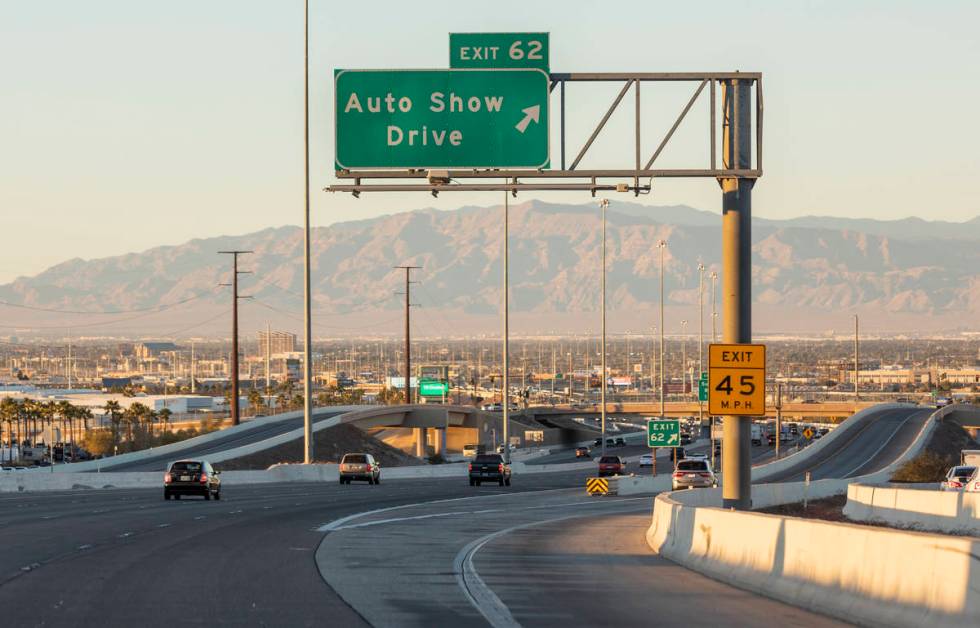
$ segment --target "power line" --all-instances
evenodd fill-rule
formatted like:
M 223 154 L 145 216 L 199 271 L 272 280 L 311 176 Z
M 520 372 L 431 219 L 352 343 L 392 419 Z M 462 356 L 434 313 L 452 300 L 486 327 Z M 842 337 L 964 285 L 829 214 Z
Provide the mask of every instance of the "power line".
M 67 310 L 12 303 L 4 300 L 0 300 L 0 305 L 10 307 L 35 311 L 66 314 L 114 315 L 121 314 L 164 311 L 195 300 L 209 294 L 205 292 L 174 303 L 143 308 L 138 308 L 126 310 L 93 311 L 71 310 Z

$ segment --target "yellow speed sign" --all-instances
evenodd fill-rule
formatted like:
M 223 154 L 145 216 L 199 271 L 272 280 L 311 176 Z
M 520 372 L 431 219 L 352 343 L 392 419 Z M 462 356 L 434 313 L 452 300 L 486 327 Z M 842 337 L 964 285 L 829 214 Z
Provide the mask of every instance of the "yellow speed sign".
M 715 415 L 758 416 L 765 414 L 766 348 L 764 344 L 710 344 L 709 349 L 709 361 L 708 396 L 709 413 Z

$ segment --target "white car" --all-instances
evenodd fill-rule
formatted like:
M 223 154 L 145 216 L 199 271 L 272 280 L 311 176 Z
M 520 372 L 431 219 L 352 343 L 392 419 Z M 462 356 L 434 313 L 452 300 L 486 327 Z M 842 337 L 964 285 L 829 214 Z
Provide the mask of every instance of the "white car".
M 974 466 L 965 466 L 961 465 L 950 468 L 946 475 L 945 479 L 940 485 L 940 490 L 957 492 L 964 491 L 971 480 L 975 476 L 978 467 Z
M 639 464 L 640 467 L 653 467 L 653 455 L 648 453 L 644 454 L 640 457 Z
M 699 460 L 708 461 L 708 455 L 704 453 L 687 453 L 684 458 L 686 460 Z
M 972 475 L 964 484 L 962 491 L 972 493 L 980 493 L 980 468 L 976 468 Z

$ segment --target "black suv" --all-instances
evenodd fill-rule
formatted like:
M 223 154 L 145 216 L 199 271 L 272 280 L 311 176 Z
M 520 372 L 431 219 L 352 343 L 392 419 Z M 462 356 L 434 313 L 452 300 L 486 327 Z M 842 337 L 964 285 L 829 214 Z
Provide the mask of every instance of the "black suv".
M 167 501 L 172 497 L 179 500 L 182 495 L 196 495 L 203 496 L 205 500 L 210 500 L 213 496 L 216 501 L 221 499 L 221 483 L 218 477 L 221 471 L 215 471 L 207 461 L 199 460 L 180 460 L 172 463 L 164 476 L 164 497 Z

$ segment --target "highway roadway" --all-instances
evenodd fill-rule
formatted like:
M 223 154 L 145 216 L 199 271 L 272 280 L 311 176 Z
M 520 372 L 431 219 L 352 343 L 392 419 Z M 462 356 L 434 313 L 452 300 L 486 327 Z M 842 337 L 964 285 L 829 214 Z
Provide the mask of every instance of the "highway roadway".
M 513 487 L 468 487 L 465 478 L 383 481 L 380 485 L 296 484 L 226 487 L 221 501 L 163 501 L 161 489 L 88 491 L 0 495 L 0 602 L 5 625 L 150 626 L 195 625 L 274 626 L 413 626 L 453 625 L 542 626 L 601 625 L 833 625 L 830 620 L 705 578 L 651 554 L 642 539 L 650 517 L 651 497 L 589 498 L 583 494 L 583 481 L 590 471 L 515 475 Z M 913 409 L 882 412 L 819 467 L 820 473 L 863 471 L 854 455 L 864 455 L 869 471 L 893 458 L 924 413 Z
M 206 457 L 211 454 L 255 443 L 302 428 L 304 419 L 299 417 L 270 422 L 263 422 L 219 436 L 209 442 L 183 449 L 177 454 L 166 454 L 106 467 L 101 472 L 142 471 L 165 471 L 169 462 L 179 458 Z M 314 425 L 343 412 L 318 411 L 314 417 Z
M 830 450 L 823 452 L 812 461 L 794 466 L 766 481 L 773 482 L 783 482 L 802 481 L 807 471 L 811 472 L 811 480 L 854 477 L 873 473 L 884 468 L 899 456 L 913 441 L 929 417 L 936 410 L 925 408 L 903 408 L 874 412 L 854 434 L 842 436 L 843 442 Z

